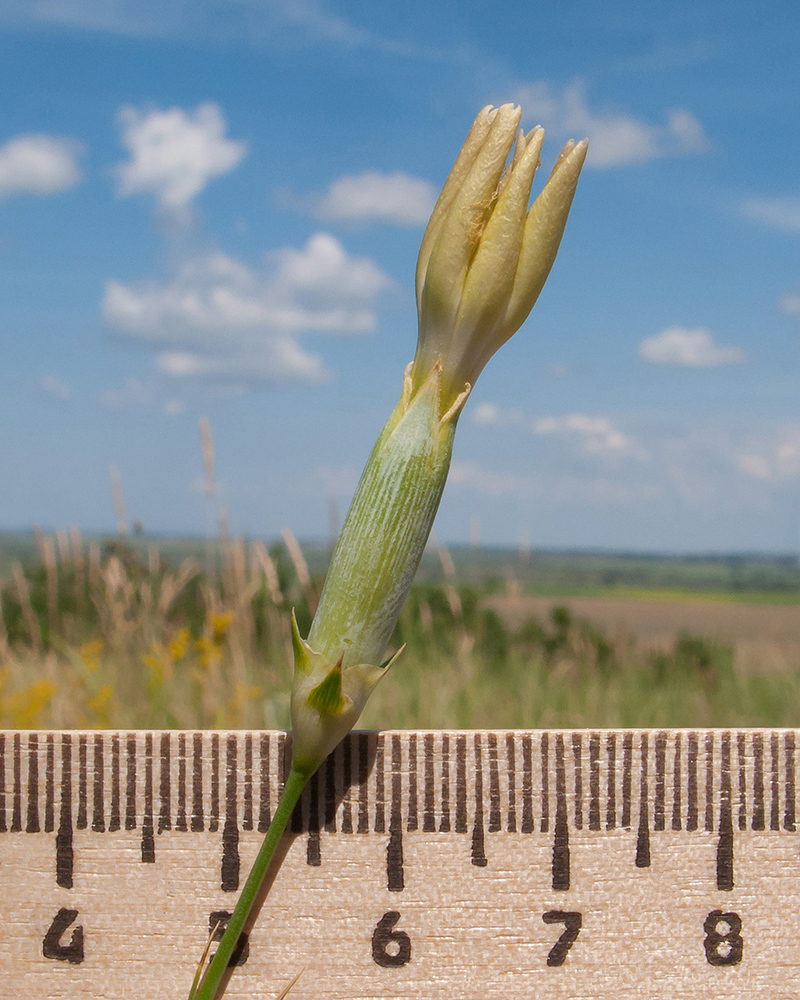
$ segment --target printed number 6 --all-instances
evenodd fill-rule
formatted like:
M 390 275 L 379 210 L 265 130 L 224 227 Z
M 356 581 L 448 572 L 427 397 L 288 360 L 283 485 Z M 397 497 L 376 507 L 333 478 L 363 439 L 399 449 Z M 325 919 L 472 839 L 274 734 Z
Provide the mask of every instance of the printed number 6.
M 405 932 L 393 930 L 401 915 L 396 911 L 388 911 L 382 916 L 375 929 L 372 938 L 372 953 L 374 961 L 381 967 L 401 967 L 408 963 L 411 957 L 411 944 L 409 936 Z

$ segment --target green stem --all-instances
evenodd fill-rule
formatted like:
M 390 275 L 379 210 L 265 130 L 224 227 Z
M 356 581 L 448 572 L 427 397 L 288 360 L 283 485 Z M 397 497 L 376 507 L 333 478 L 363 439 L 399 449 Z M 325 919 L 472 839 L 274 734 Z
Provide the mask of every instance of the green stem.
M 311 775 L 292 769 L 289 774 L 281 797 L 256 859 L 212 961 L 196 992 L 190 994 L 189 1000 L 215 1000 L 219 985 L 225 974 L 231 957 L 256 900 L 274 854 L 298 800 Z

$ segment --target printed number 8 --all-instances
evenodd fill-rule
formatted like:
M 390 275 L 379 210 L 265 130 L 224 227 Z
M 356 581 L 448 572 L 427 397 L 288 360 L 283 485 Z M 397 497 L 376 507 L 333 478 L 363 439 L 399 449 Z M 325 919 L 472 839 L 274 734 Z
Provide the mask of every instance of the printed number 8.
M 743 940 L 741 935 L 742 921 L 738 913 L 715 910 L 710 912 L 704 923 L 705 938 L 704 943 L 706 958 L 709 964 L 716 966 L 736 965 L 741 962 L 743 953 Z M 720 925 L 728 928 L 726 932 L 720 933 Z

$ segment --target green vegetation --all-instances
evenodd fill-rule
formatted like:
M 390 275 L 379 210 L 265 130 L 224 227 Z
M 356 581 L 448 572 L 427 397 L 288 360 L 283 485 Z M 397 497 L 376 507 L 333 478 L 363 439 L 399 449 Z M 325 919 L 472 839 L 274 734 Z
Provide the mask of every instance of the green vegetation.
M 234 541 L 214 544 L 210 554 L 191 543 L 160 546 L 113 541 L 85 544 L 76 533 L 53 540 L 40 535 L 18 550 L 0 587 L 0 725 L 7 727 L 287 727 L 291 668 L 290 609 L 295 606 L 301 633 L 308 629 L 324 569 L 324 553 L 311 551 L 310 573 L 299 551 Z M 797 725 L 800 714 L 800 670 L 742 676 L 734 670 L 732 647 L 695 636 L 678 636 L 669 648 L 642 652 L 556 604 L 546 620 L 530 620 L 514 630 L 483 600 L 503 579 L 491 554 L 455 551 L 453 569 L 443 576 L 440 562 L 429 559 L 404 608 L 393 639 L 394 648 L 407 644 L 400 661 L 373 695 L 361 725 L 368 727 L 487 727 Z M 796 601 L 796 595 L 779 589 L 748 594 L 754 600 Z M 616 596 L 656 595 L 627 586 L 612 589 Z M 577 575 L 578 558 L 560 564 L 562 576 Z M 703 598 L 730 599 L 731 592 L 705 590 Z M 598 592 L 585 581 L 580 592 Z M 779 563 L 768 570 L 778 578 Z M 164 550 L 181 560 L 167 561 Z

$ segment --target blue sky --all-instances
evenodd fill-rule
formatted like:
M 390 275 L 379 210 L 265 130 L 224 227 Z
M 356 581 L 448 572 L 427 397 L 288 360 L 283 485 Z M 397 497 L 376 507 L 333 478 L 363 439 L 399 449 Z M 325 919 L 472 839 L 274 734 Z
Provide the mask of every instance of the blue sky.
M 109 466 L 119 467 L 129 519 L 154 532 L 203 532 L 209 526 L 197 420 L 208 416 L 216 450 L 217 502 L 228 508 L 232 530 L 274 538 L 287 525 L 301 538 L 326 537 L 331 499 L 342 514 L 368 451 L 397 396 L 416 341 L 413 270 L 427 214 L 475 114 L 485 103 L 519 102 L 527 125 L 545 125 L 544 177 L 566 138 L 590 136 L 590 150 L 558 259 L 530 319 L 483 372 L 460 422 L 452 473 L 435 529 L 441 539 L 495 544 L 677 551 L 800 551 L 800 70 L 800 16 L 795 3 L 681 1 L 662 8 L 642 3 L 508 3 L 491 18 L 484 3 L 267 0 L 0 0 L 0 450 L 0 527 L 80 525 L 85 531 L 113 529 Z

